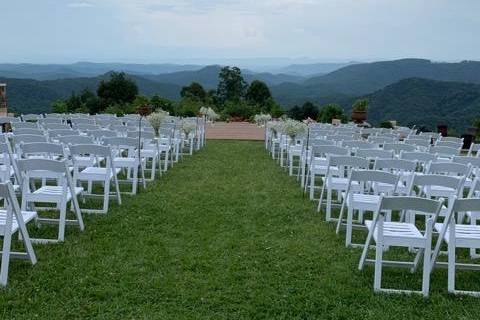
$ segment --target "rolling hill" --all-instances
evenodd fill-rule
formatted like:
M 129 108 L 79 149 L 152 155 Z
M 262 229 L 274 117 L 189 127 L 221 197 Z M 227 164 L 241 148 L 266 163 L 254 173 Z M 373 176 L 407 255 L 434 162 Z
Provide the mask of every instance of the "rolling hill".
M 332 93 L 339 93 L 360 95 L 372 92 L 403 79 L 415 77 L 443 81 L 450 81 L 474 83 L 480 83 L 480 62 L 474 61 L 467 61 L 456 63 L 439 63 L 428 60 L 420 59 L 404 59 L 400 60 L 387 61 L 349 65 L 325 75 L 311 78 L 306 80 L 302 85 L 313 90 L 319 87 Z
M 424 126 L 432 130 L 436 130 L 436 126 L 441 123 L 447 124 L 461 134 L 470 126 L 475 118 L 480 118 L 480 84 L 440 81 L 417 78 L 410 78 L 399 81 L 364 97 L 370 100 L 368 112 L 368 121 L 375 125 L 384 120 L 396 120 L 403 125 L 411 125 Z M 347 104 L 345 109 L 350 110 Z
M 160 64 L 136 64 L 114 63 L 104 63 L 78 62 L 71 64 L 16 64 L 0 63 L 0 76 L 10 78 L 22 78 L 38 80 L 53 80 L 67 78 L 90 77 L 96 77 L 111 71 L 123 71 L 130 74 L 134 74 L 138 75 L 143 74 L 154 74 L 169 73 L 190 70 L 199 70 L 204 66 L 196 65 Z
M 63 99 L 68 97 L 73 92 L 79 92 L 86 88 L 95 91 L 100 80 L 108 78 L 108 73 L 98 77 L 90 77 L 50 80 L 39 81 L 39 80 L 26 79 L 4 78 L 0 77 L 0 82 L 7 83 L 8 100 L 10 108 L 20 113 L 36 113 L 49 112 L 51 103 L 58 99 Z M 178 99 L 180 93 L 181 87 L 170 83 L 163 83 L 150 80 L 134 75 L 128 76 L 133 79 L 137 84 L 141 94 L 152 95 L 157 93 L 162 96 L 169 99 Z

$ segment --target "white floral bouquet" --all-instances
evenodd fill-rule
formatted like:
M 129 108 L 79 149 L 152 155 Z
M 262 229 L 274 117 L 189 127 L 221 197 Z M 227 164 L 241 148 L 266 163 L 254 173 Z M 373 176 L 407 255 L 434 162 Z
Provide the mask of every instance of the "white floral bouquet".
M 288 135 L 291 139 L 293 139 L 297 136 L 303 134 L 307 131 L 307 125 L 302 122 L 296 120 L 290 119 L 286 119 L 288 120 L 283 121 L 283 127 L 284 133 Z
M 262 114 L 257 114 L 254 116 L 254 120 L 257 125 L 260 126 L 264 126 L 267 122 L 271 120 L 272 118 L 270 114 L 266 114 L 260 113 Z
M 203 107 L 200 108 L 199 113 L 199 114 L 204 115 L 206 115 L 208 111 L 208 108 L 207 108 L 203 106 Z
M 206 114 L 207 118 L 213 122 L 219 118 L 219 116 L 213 109 L 209 107 L 206 112 Z
M 196 124 L 190 121 L 183 121 L 182 125 L 182 129 L 184 132 L 187 137 L 196 127 Z
M 169 113 L 160 109 L 160 110 L 150 114 L 147 118 L 148 121 L 153 128 L 156 134 L 157 136 L 161 125 L 167 117 L 168 115 L 169 117 Z
M 284 127 L 283 129 L 284 121 L 271 121 L 267 123 L 267 128 L 271 129 L 275 134 L 282 133 L 283 133 Z

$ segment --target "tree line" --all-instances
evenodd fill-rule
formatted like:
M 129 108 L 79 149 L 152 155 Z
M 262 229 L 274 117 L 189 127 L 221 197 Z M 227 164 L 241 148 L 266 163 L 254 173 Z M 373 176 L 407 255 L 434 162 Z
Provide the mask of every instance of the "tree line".
M 193 82 L 181 89 L 179 101 L 170 100 L 156 94 L 150 97 L 140 95 L 138 85 L 123 72 L 112 72 L 109 79 L 103 80 L 99 83 L 96 92 L 85 89 L 79 93 L 73 92 L 68 99 L 54 101 L 51 111 L 59 113 L 74 113 L 78 112 L 94 114 L 99 113 L 108 113 L 120 115 L 137 112 L 137 107 L 148 104 L 153 110 L 161 109 L 177 116 L 194 116 L 198 114 L 201 107 L 209 107 L 215 110 L 223 119 L 244 120 L 250 120 L 254 115 L 259 113 L 270 114 L 274 117 L 281 117 L 286 111 L 274 99 L 267 84 L 259 80 L 255 80 L 248 84 L 245 80 L 239 68 L 226 66 L 220 70 L 217 89 L 206 90 L 199 82 Z M 338 105 L 330 104 L 320 108 L 309 101 L 301 106 L 295 106 L 287 111 L 287 115 L 294 119 L 301 120 L 309 118 L 323 122 L 331 122 L 332 117 L 346 121 L 346 117 L 342 108 Z

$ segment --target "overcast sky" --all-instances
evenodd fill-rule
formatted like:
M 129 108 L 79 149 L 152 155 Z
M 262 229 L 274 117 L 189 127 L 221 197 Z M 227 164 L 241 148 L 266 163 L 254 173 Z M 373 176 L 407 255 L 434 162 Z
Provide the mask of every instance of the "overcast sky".
M 293 59 L 307 57 L 314 60 L 333 61 L 355 60 L 360 61 L 414 57 L 448 61 L 469 59 L 480 60 L 480 0 L 252 0 L 90 0 L 86 1 L 50 0 L 0 0 L 0 62 L 65 63 L 79 61 L 112 62 L 216 62 L 220 63 L 227 58 L 250 58 L 283 57 Z

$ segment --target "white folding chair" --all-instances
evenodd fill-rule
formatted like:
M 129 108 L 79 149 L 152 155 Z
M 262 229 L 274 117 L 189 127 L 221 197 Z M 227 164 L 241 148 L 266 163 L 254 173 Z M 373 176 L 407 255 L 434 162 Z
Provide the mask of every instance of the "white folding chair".
M 3 248 L 1 254 L 0 281 L 0 285 L 6 286 L 7 284 L 10 258 L 19 258 L 29 260 L 34 265 L 37 261 L 35 253 L 33 249 L 29 235 L 25 224 L 36 218 L 37 213 L 33 211 L 21 211 L 11 183 L 7 182 L 5 183 L 0 183 L 0 198 L 4 199 L 5 205 L 5 209 L 0 210 L 0 234 L 3 238 Z M 23 242 L 26 252 L 22 252 L 12 251 L 11 245 L 12 235 L 18 231 L 19 237 Z
M 335 146 L 321 145 L 323 146 L 316 146 L 312 147 L 310 158 L 310 162 L 307 174 L 308 179 L 308 183 L 305 184 L 305 189 L 309 186 L 309 195 L 311 200 L 315 199 L 314 198 L 314 192 L 316 188 L 316 176 L 325 176 L 327 169 L 327 155 L 334 155 L 345 156 L 349 155 L 349 149 L 347 148 Z
M 429 293 L 430 278 L 433 226 L 437 218 L 442 207 L 442 201 L 415 197 L 399 196 L 401 197 L 382 197 L 374 214 L 373 220 L 366 220 L 365 224 L 368 230 L 368 234 L 359 263 L 359 270 L 363 269 L 365 263 L 373 263 L 375 266 L 374 281 L 374 292 L 399 293 L 419 293 L 426 297 Z M 391 289 L 382 288 L 381 282 L 382 278 L 382 266 L 388 266 L 409 267 L 411 271 L 415 271 L 421 258 L 423 252 L 423 266 L 422 291 Z M 391 246 L 418 249 L 416 256 L 413 262 L 401 261 L 387 261 L 383 259 L 383 252 Z M 397 222 L 389 221 L 393 210 L 407 213 L 414 212 L 424 214 L 427 218 L 426 229 L 423 234 L 416 226 L 414 222 Z M 374 260 L 367 259 L 368 250 L 373 239 L 375 242 L 375 250 L 376 254 Z
M 444 198 L 448 199 L 448 203 L 449 207 L 453 202 L 453 198 L 461 196 L 465 179 L 465 176 L 452 176 L 437 174 L 422 174 L 416 173 L 413 177 L 409 190 L 409 195 L 422 197 L 430 199 L 437 199 Z M 443 207 L 440 213 L 444 217 L 448 211 L 448 207 Z M 406 216 L 405 218 L 407 222 L 411 221 L 415 221 L 415 216 Z
M 480 249 L 480 226 L 475 224 L 465 225 L 467 224 L 457 224 L 454 215 L 463 215 L 469 212 L 480 212 L 480 199 L 476 198 L 466 199 L 458 199 L 457 197 L 454 201 L 443 223 L 435 223 L 434 227 L 439 233 L 439 239 L 433 253 L 431 264 L 432 269 L 437 265 L 442 265 L 446 263 L 436 261 L 440 251 L 440 247 L 442 240 L 447 243 L 448 251 L 448 292 L 455 294 L 462 294 L 480 297 L 480 292 L 474 291 L 457 290 L 455 287 L 455 277 L 456 269 L 480 270 L 480 264 L 464 263 L 456 263 L 456 248 L 466 248 L 472 250 Z
M 111 138 L 103 138 L 103 144 L 109 146 L 113 153 L 113 160 L 115 168 L 126 169 L 126 180 L 132 184 L 132 189 L 130 193 L 134 195 L 137 191 L 139 167 L 142 172 L 142 178 L 144 178 L 143 167 L 140 162 L 138 151 L 139 146 L 139 142 L 136 138 L 115 137 Z M 144 185 L 145 187 L 145 181 L 143 181 Z M 122 183 L 122 180 L 118 181 Z
M 417 164 L 412 161 L 400 159 L 376 159 L 374 166 L 374 170 L 379 170 L 393 173 L 394 174 L 399 175 L 399 180 L 398 184 L 396 188 L 396 193 L 399 195 L 407 195 L 409 192 L 410 183 L 414 173 L 415 173 Z M 376 193 L 383 193 L 387 194 L 389 191 L 390 185 L 381 183 L 376 183 L 372 186 Z
M 37 211 L 42 210 L 51 211 L 55 209 L 54 207 L 36 207 L 34 203 L 53 203 L 59 211 L 59 218 L 36 217 L 36 223 L 58 224 L 58 235 L 57 239 L 31 239 L 35 242 L 45 243 L 60 242 L 64 241 L 65 230 L 66 224 L 77 225 L 82 232 L 84 229 L 84 225 L 77 198 L 77 196 L 82 194 L 83 190 L 82 188 L 74 186 L 73 181 L 65 160 L 60 161 L 47 159 L 23 159 L 18 161 L 18 166 L 22 176 L 22 210 L 32 207 Z M 44 177 L 52 181 L 56 181 L 56 185 L 43 185 L 37 189 L 33 180 Z M 75 219 L 66 220 L 68 202 L 71 203 L 75 216 Z
M 110 193 L 110 184 L 113 179 L 115 191 L 113 195 L 116 196 L 118 204 L 121 204 L 121 198 L 117 175 L 120 170 L 115 167 L 110 147 L 91 144 L 81 144 L 77 145 L 70 145 L 69 148 L 74 167 L 74 172 L 73 179 L 76 186 L 83 182 L 87 182 L 87 192 L 83 194 L 92 197 L 103 196 L 103 204 L 102 209 L 82 208 L 81 211 L 88 213 L 108 213 Z M 104 189 L 103 195 L 93 193 L 93 182 L 98 182 L 102 184 Z M 90 158 L 90 163 L 85 167 L 85 158 Z
M 347 247 L 352 246 L 358 246 L 358 244 L 352 244 L 352 232 L 353 228 L 363 228 L 364 211 L 375 212 L 377 209 L 381 195 L 372 187 L 376 184 L 380 183 L 390 187 L 385 187 L 387 192 L 382 194 L 391 195 L 395 195 L 399 180 L 399 175 L 383 171 L 373 170 L 352 170 L 351 172 L 347 190 L 343 195 L 343 200 L 338 222 L 337 223 L 336 233 L 339 234 L 342 225 L 346 226 L 346 232 L 345 243 Z M 357 224 L 353 225 L 355 211 L 358 212 Z M 343 217 L 346 206 L 347 208 L 347 216 L 345 224 Z
M 320 212 L 323 202 L 325 190 L 326 190 L 326 221 L 337 220 L 331 218 L 332 200 L 332 193 L 336 191 L 339 201 L 341 198 L 341 193 L 346 191 L 348 189 L 350 173 L 353 169 L 369 169 L 369 161 L 364 158 L 349 156 L 327 156 L 328 162 L 327 171 L 324 179 L 319 203 L 317 209 L 318 212 Z

